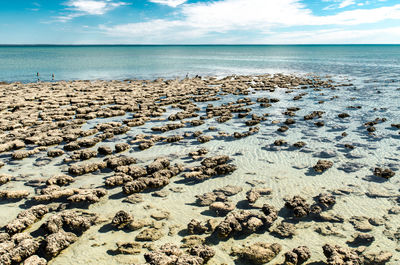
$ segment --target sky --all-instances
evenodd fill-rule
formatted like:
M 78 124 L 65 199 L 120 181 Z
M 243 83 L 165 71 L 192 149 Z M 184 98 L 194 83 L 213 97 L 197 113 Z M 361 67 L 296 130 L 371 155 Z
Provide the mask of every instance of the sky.
M 21 0 L 3 1 L 0 10 L 0 44 L 376 44 L 400 44 L 400 0 L 395 0 L 189 0 L 37 0 L 33 1 Z

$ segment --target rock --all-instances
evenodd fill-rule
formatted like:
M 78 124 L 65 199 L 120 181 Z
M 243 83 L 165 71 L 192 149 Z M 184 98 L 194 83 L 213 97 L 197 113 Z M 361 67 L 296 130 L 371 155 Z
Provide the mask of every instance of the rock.
M 285 125 L 280 127 L 279 127 L 277 131 L 282 132 L 286 132 L 289 128 L 289 127 Z
M 322 224 L 317 226 L 314 230 L 318 233 L 324 236 L 335 236 L 343 238 L 345 238 L 345 236 L 338 231 L 342 231 L 343 229 L 344 228 L 340 227 L 339 228 L 333 224 L 327 223 L 329 224 Z
M 170 215 L 170 213 L 166 211 L 158 211 L 155 213 L 151 214 L 151 217 L 154 219 L 158 221 L 166 219 L 168 219 Z
M 372 231 L 373 227 L 369 222 L 368 218 L 367 217 L 359 216 L 353 216 L 350 220 L 350 222 L 354 227 L 357 230 L 363 232 L 367 232 Z
M 350 241 L 347 241 L 346 243 L 352 246 L 359 246 L 364 245 L 368 246 L 368 245 L 372 244 L 372 243 L 375 239 L 376 238 L 372 235 L 364 233 L 358 233 L 352 236 L 354 240 Z
M 111 225 L 119 229 L 122 229 L 133 221 L 134 219 L 130 214 L 122 210 L 118 212 L 117 212 L 112 220 Z
M 195 160 L 199 159 L 206 155 L 208 152 L 208 150 L 204 148 L 202 148 L 196 151 L 190 152 L 189 155 L 191 157 Z
M 327 264 L 331 265 L 346 264 L 358 265 L 362 265 L 361 259 L 360 258 L 358 254 L 353 250 L 346 248 L 327 244 L 322 247 L 324 255 L 327 257 Z
M 58 157 L 64 154 L 65 152 L 63 150 L 59 149 L 52 149 L 54 150 L 49 150 L 47 153 L 48 156 L 51 157 Z
M 77 189 L 74 191 L 74 195 L 71 196 L 67 198 L 68 201 L 76 203 L 86 202 L 87 203 L 92 203 L 99 202 L 100 198 L 104 197 L 107 193 L 106 189 L 100 188 L 96 188 L 98 189 Z
M 190 255 L 194 256 L 199 257 L 204 260 L 204 263 L 207 263 L 211 258 L 215 256 L 215 249 L 214 251 L 211 247 L 204 245 L 196 245 L 189 249 L 189 251 Z
M 44 223 L 43 227 L 50 233 L 56 233 L 61 230 L 65 230 L 74 232 L 76 234 L 80 234 L 89 229 L 92 225 L 96 224 L 98 217 L 96 214 L 79 211 L 69 210 L 65 210 L 52 216 Z
M 47 260 L 36 255 L 34 255 L 28 258 L 24 261 L 23 265 L 45 265 L 47 264 Z
M 115 152 L 118 153 L 128 150 L 130 147 L 131 146 L 127 143 L 119 143 L 115 145 Z
M 207 135 L 202 135 L 198 137 L 197 136 L 197 141 L 200 141 L 198 142 L 203 143 L 211 141 L 213 138 L 213 136 Z
M 306 201 L 305 199 L 299 196 L 294 196 L 293 198 L 289 199 L 285 199 L 285 206 L 293 211 L 293 215 L 298 218 L 301 218 L 306 216 L 311 212 L 310 207 L 310 206 Z
M 38 251 L 40 244 L 39 240 L 35 239 L 27 233 L 20 233 L 12 236 L 11 240 L 0 245 L 0 260 L 1 264 L 8 265 L 15 264 L 19 264 L 29 257 L 33 255 Z
M 132 242 L 117 242 L 116 244 L 117 246 L 117 248 L 116 252 L 120 254 L 126 254 L 135 255 L 140 253 L 141 251 L 141 245 L 140 243 Z
M 105 185 L 109 187 L 119 186 L 132 181 L 135 179 L 133 177 L 124 173 L 119 172 L 108 178 L 105 181 Z
M 282 222 L 279 224 L 274 228 L 273 228 L 271 232 L 279 237 L 284 238 L 292 238 L 296 233 L 296 229 L 294 224 L 286 222 Z
M 336 202 L 336 201 L 335 197 L 331 194 L 321 193 L 316 198 L 316 200 L 323 208 L 328 209 L 332 207 Z
M 130 194 L 137 193 L 149 188 L 160 188 L 165 186 L 169 184 L 170 182 L 169 178 L 167 177 L 153 178 L 147 177 L 143 177 L 127 183 L 123 186 L 123 192 L 126 194 Z
M 113 156 L 105 159 L 104 162 L 106 162 L 106 166 L 111 169 L 116 169 L 117 167 L 130 165 L 136 163 L 136 159 L 132 157 L 129 157 L 122 155 L 118 156 Z
M 206 233 L 208 234 L 213 232 L 215 229 L 217 225 L 216 220 L 214 219 L 210 219 L 205 222 L 205 224 L 203 224 L 199 221 L 194 219 L 193 218 L 187 226 L 187 231 L 189 235 L 197 234 L 198 235 Z
M 278 255 L 282 248 L 280 244 L 274 243 L 272 244 L 260 242 L 258 242 L 254 244 L 243 248 L 237 251 L 233 251 L 233 255 L 239 256 L 239 257 L 249 261 L 253 264 L 264 264 L 269 262 L 275 258 Z
M 15 200 L 25 198 L 29 196 L 29 191 L 22 190 L 20 191 L 11 191 L 8 190 L 4 191 L 0 191 L 0 198 L 4 199 L 8 199 Z
M 94 163 L 76 164 L 71 165 L 68 170 L 70 174 L 77 175 L 81 175 L 94 172 L 98 170 L 103 169 L 107 166 L 107 163 L 105 162 L 96 162 Z
M 179 248 L 178 246 L 168 243 L 161 246 L 158 250 L 145 254 L 144 257 L 148 264 L 159 265 L 188 265 L 186 264 L 200 265 L 204 264 L 215 255 L 215 251 L 207 246 L 202 245 L 193 247 L 188 250 L 188 254 L 184 254 Z
M 112 154 L 112 149 L 108 146 L 99 146 L 97 150 L 99 154 L 104 155 L 108 155 Z
M 158 240 L 164 236 L 162 232 L 158 229 L 154 228 L 147 228 L 143 230 L 136 236 L 135 240 L 138 241 L 154 241 Z
M 160 190 L 160 191 L 153 192 L 152 195 L 154 197 L 166 198 L 168 196 L 168 192 L 164 190 Z
M 220 155 L 218 156 L 217 156 L 206 158 L 201 162 L 202 165 L 208 168 L 213 168 L 219 165 L 221 165 L 227 163 L 229 159 L 229 156 L 224 155 Z
M 385 251 L 382 251 L 378 253 L 364 253 L 362 257 L 363 257 L 363 264 L 366 265 L 383 265 L 390 261 L 393 256 L 393 254 L 389 252 Z
M 197 201 L 196 199 L 196 204 L 199 206 L 208 206 L 217 201 L 223 202 L 228 201 L 228 199 L 226 195 L 224 193 L 220 192 L 210 192 L 200 195 L 196 195 Z
M 293 144 L 293 146 L 297 148 L 301 148 L 307 145 L 305 144 L 307 143 L 300 141 Z
M 21 232 L 39 220 L 46 214 L 47 214 L 49 210 L 47 206 L 43 205 L 36 205 L 38 206 L 34 206 L 27 210 L 23 211 L 17 215 L 16 219 L 15 219 L 5 226 L 5 231 L 10 234 L 15 234 Z
M 78 238 L 75 234 L 70 232 L 66 232 L 62 230 L 60 230 L 57 232 L 49 235 L 46 239 L 46 245 L 45 250 L 46 254 L 50 256 L 50 257 L 54 257 L 58 255 L 62 250 L 66 248 L 77 240 Z
M 272 193 L 272 189 L 268 188 L 251 188 L 246 194 L 246 198 L 249 203 L 250 204 L 254 204 L 258 199 L 261 195 L 269 195 Z
M 178 142 L 184 139 L 184 137 L 180 135 L 172 135 L 174 136 L 170 136 L 165 139 L 165 140 L 167 143 L 171 143 Z
M 275 146 L 282 146 L 287 144 L 287 141 L 282 139 L 277 139 L 279 140 L 275 140 L 274 143 Z
M 72 160 L 87 160 L 91 158 L 95 157 L 99 154 L 98 153 L 96 150 L 84 149 L 82 150 L 74 151 L 70 158 Z
M 182 248 L 190 248 L 194 246 L 201 245 L 203 245 L 205 242 L 205 238 L 202 237 L 197 235 L 192 235 L 190 236 L 186 236 L 180 241 L 183 243 Z
M 319 160 L 315 166 L 313 168 L 316 172 L 321 173 L 322 173 L 333 166 L 333 162 L 326 160 Z
M 317 219 L 321 221 L 335 223 L 342 223 L 344 222 L 344 218 L 341 215 L 337 214 L 327 213 L 323 212 L 317 215 Z
M 350 117 L 350 115 L 346 113 L 340 113 L 342 114 L 338 114 L 338 117 L 342 119 L 345 118 Z
M 389 179 L 395 175 L 395 173 L 390 169 L 383 169 L 378 167 L 374 169 L 373 174 L 376 176 L 381 177 L 387 179 Z
M 141 194 L 133 194 L 129 196 L 124 199 L 123 202 L 127 202 L 129 203 L 136 204 L 144 201 Z
M 66 175 L 55 175 L 48 179 L 46 182 L 47 185 L 55 185 L 62 186 L 67 185 L 73 182 L 74 182 L 74 178 L 70 176 Z
M 210 204 L 209 209 L 212 211 L 217 212 L 215 213 L 219 216 L 224 216 L 228 213 L 235 209 L 235 204 L 234 204 L 231 202 L 214 202 Z
M 308 260 L 309 260 L 311 256 L 311 252 L 309 248 L 306 246 L 300 246 L 296 248 L 295 248 L 291 251 L 285 253 L 285 265 L 299 265 L 304 263 Z
M 2 185 L 12 180 L 14 178 L 10 175 L 4 174 L 0 174 L 0 185 Z
M 243 190 L 243 188 L 239 186 L 228 185 L 221 188 L 217 189 L 216 189 L 212 192 L 218 193 L 220 192 L 227 196 L 232 196 L 237 194 Z
M 164 158 L 160 157 L 162 158 L 156 158 L 152 163 L 147 166 L 147 173 L 150 174 L 151 174 L 166 168 L 171 165 L 168 159 Z
M 268 205 L 263 205 L 263 211 L 265 215 L 249 211 L 230 212 L 220 224 L 216 227 L 216 231 L 219 237 L 224 238 L 229 236 L 234 233 L 240 232 L 241 233 L 253 233 L 262 228 L 271 226 L 273 222 L 277 219 L 277 211 L 273 207 Z

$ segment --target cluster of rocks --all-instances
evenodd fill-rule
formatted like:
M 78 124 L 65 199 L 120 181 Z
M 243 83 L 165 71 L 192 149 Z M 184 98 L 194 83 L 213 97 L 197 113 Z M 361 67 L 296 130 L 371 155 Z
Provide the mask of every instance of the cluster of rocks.
M 64 189 L 57 185 L 51 185 L 39 190 L 39 194 L 32 197 L 33 200 L 42 202 L 47 201 L 52 201 L 60 199 L 65 199 L 72 203 L 79 203 L 83 202 L 88 203 L 94 203 L 99 202 L 101 198 L 107 194 L 106 190 L 102 188 L 87 189 L 81 188 L 66 188 Z
M 157 250 L 151 252 L 144 255 L 147 264 L 156 265 L 170 264 L 173 265 L 196 264 L 200 265 L 205 264 L 215 255 L 215 251 L 208 246 L 204 245 L 197 245 L 190 248 L 185 252 L 181 250 L 178 246 L 168 243 L 163 245 Z
M 146 176 L 139 176 L 135 175 L 138 171 L 140 175 L 142 170 L 135 170 L 131 171 L 134 174 L 131 174 L 132 180 L 125 182 L 123 189 L 124 194 L 131 194 L 140 192 L 149 188 L 160 188 L 165 186 L 169 184 L 171 178 L 177 175 L 183 171 L 183 167 L 179 164 L 171 165 L 169 160 L 165 158 L 157 158 L 151 163 L 146 167 Z M 129 169 L 127 173 L 129 175 Z
M 45 235 L 34 238 L 23 231 L 41 219 L 49 210 L 47 206 L 43 205 L 37 205 L 20 213 L 15 219 L 5 226 L 6 233 L 0 233 L 0 263 L 5 265 L 18 264 L 22 262 L 27 265 L 38 265 L 47 264 L 47 260 L 51 259 L 58 255 L 61 251 L 76 241 L 81 234 L 95 224 L 98 217 L 98 215 L 74 211 L 63 211 L 50 217 L 39 229 L 40 233 Z
M 286 208 L 290 209 L 294 217 L 299 218 L 310 216 L 316 218 L 321 218 L 321 213 L 326 210 L 331 209 L 336 202 L 335 196 L 328 194 L 324 194 L 320 193 L 315 199 L 316 202 L 311 206 L 303 197 L 297 195 L 289 199 L 290 198 L 284 199 L 286 200 L 285 205 Z
M 231 173 L 238 168 L 234 165 L 227 162 L 230 160 L 229 156 L 224 155 L 215 156 L 203 159 L 200 166 L 195 167 L 191 169 L 191 172 L 186 173 L 182 176 L 186 179 L 192 181 L 203 181 L 217 175 L 226 175 Z
M 226 238 L 236 233 L 241 233 L 246 234 L 253 233 L 261 229 L 270 227 L 277 218 L 277 211 L 274 207 L 267 204 L 264 204 L 262 208 L 262 213 L 248 210 L 236 211 L 229 213 L 221 223 L 219 223 L 215 230 L 216 234 L 221 238 Z

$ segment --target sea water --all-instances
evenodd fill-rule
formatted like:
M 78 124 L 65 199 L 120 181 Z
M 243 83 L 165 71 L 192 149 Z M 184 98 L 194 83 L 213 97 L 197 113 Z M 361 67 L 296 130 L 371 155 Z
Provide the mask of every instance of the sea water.
M 400 45 L 203 45 L 161 46 L 154 45 L 150 46 L 0 46 L 0 81 L 11 81 L 32 82 L 37 81 L 37 72 L 41 81 L 52 81 L 52 74 L 56 75 L 54 80 L 92 79 L 130 79 L 179 78 L 197 75 L 211 75 L 222 76 L 232 74 L 252 74 L 286 72 L 310 73 L 344 75 L 362 77 L 373 77 L 377 79 L 399 79 L 400 69 Z

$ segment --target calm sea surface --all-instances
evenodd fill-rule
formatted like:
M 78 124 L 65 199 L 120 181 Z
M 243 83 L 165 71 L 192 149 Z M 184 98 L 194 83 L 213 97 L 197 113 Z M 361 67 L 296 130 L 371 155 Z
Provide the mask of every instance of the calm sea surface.
M 36 81 L 36 73 L 39 72 L 41 80 L 46 81 L 51 80 L 51 75 L 55 73 L 55 80 L 90 79 L 126 79 L 130 78 L 151 79 L 158 77 L 168 78 L 183 77 L 188 73 L 190 77 L 197 74 L 222 76 L 230 74 L 252 74 L 281 72 L 286 73 L 309 73 L 343 75 L 354 77 L 363 77 L 381 79 L 398 79 L 400 75 L 400 45 L 301 45 L 297 46 L 0 46 L 0 81 L 16 81 L 27 82 Z

